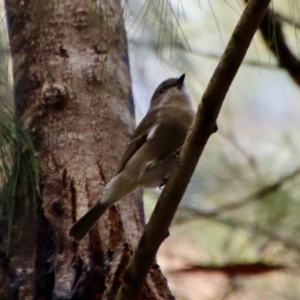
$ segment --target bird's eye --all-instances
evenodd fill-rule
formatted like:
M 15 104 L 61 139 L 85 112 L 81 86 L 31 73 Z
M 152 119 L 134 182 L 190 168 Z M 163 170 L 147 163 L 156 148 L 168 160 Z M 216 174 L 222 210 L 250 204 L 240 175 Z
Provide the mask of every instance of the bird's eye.
M 162 94 L 165 90 L 166 89 L 162 88 L 159 90 L 159 94 Z

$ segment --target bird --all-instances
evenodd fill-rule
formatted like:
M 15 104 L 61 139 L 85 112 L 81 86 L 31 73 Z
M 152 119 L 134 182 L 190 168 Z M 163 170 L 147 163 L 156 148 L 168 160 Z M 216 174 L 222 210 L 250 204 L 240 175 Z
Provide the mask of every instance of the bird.
M 140 187 L 147 188 L 163 187 L 166 182 L 179 161 L 178 154 L 185 140 L 186 136 L 195 116 L 195 112 L 192 106 L 190 98 L 184 84 L 185 73 L 178 78 L 170 78 L 162 82 L 156 89 L 151 99 L 149 110 L 136 129 L 113 177 L 107 184 L 101 197 L 78 221 L 74 223 L 70 229 L 69 234 L 75 241 L 79 242 L 87 234 L 109 207 Z

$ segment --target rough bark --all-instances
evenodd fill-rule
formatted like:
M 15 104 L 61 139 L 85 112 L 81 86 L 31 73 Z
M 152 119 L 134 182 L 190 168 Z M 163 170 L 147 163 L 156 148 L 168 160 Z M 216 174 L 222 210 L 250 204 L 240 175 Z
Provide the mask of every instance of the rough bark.
M 39 163 L 41 195 L 39 201 L 31 208 L 30 219 L 26 219 L 23 225 L 23 233 L 20 241 L 13 235 L 13 242 L 8 256 L 0 257 L 0 294 L 2 299 L 114 299 L 125 269 L 143 228 L 143 217 L 141 207 L 141 192 L 131 196 L 112 207 L 83 241 L 77 244 L 69 238 L 68 231 L 73 222 L 81 216 L 100 196 L 104 186 L 112 176 L 127 143 L 134 128 L 134 109 L 130 81 L 126 36 L 120 3 L 115 0 L 95 2 L 74 0 L 54 1 L 27 0 L 23 1 L 7 0 L 6 6 L 11 37 L 10 41 L 13 60 L 13 70 L 15 85 L 15 103 L 17 112 L 31 133 Z M 172 299 L 165 280 L 158 267 L 154 265 L 148 276 L 141 299 Z M 18 197 L 13 232 L 17 233 L 21 227 L 21 221 L 22 197 Z

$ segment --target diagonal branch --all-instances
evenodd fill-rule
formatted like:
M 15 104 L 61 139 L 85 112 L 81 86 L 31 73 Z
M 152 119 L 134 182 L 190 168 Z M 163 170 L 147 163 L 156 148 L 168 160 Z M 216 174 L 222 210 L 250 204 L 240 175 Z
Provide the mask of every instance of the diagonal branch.
M 282 28 L 282 21 L 281 23 L 282 16 L 278 16 L 273 10 L 269 8 L 266 13 L 260 25 L 260 31 L 265 42 L 269 48 L 273 53 L 277 59 L 279 63 L 280 67 L 284 68 L 289 74 L 298 86 L 300 86 L 300 62 L 297 58 L 292 52 L 287 44 Z M 246 3 L 249 0 L 245 0 Z
M 197 111 L 196 117 L 186 140 L 182 150 L 181 159 L 185 164 L 181 167 L 175 170 L 165 187 L 162 193 L 140 240 L 134 255 L 131 259 L 127 268 L 124 274 L 123 281 L 117 295 L 116 300 L 136 300 L 139 296 L 149 269 L 154 260 L 159 247 L 167 235 L 169 227 L 179 204 L 205 146 L 211 134 L 217 130 L 216 121 L 227 92 L 241 64 L 253 37 L 271 0 L 250 0 L 247 5 L 238 23 L 218 66 L 211 79 Z

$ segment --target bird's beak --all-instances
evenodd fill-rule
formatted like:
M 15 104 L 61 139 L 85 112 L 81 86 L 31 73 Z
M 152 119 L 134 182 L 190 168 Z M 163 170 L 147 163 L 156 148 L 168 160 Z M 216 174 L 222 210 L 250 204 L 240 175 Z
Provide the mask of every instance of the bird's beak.
M 183 74 L 178 78 L 177 82 L 177 86 L 181 89 L 182 85 L 183 87 L 185 76 L 185 74 Z

